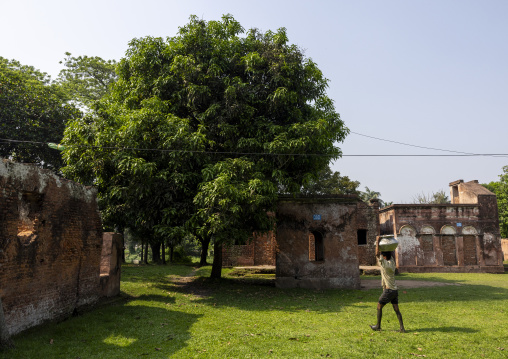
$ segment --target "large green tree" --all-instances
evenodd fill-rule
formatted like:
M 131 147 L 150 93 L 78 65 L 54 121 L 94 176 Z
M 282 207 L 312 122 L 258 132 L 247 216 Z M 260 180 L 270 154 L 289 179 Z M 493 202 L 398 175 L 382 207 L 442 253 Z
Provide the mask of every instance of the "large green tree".
M 220 255 L 222 243 L 248 239 L 254 230 L 270 230 L 271 220 L 265 213 L 274 209 L 278 193 L 296 193 L 333 159 L 340 157 L 342 151 L 335 145 L 345 138 L 347 131 L 326 92 L 328 81 L 312 60 L 306 57 L 296 45 L 289 44 L 285 29 L 263 33 L 255 29 L 246 32 L 232 16 L 226 15 L 219 21 L 205 21 L 193 16 L 177 35 L 166 39 L 149 37 L 132 40 L 125 57 L 117 65 L 118 79 L 111 94 L 102 99 L 87 119 L 69 126 L 64 142 L 69 145 L 92 145 L 100 147 L 71 147 L 66 153 L 68 176 L 97 181 L 102 198 L 115 205 L 113 212 L 120 214 L 126 200 L 139 210 L 123 214 L 126 220 L 138 222 L 145 207 L 138 198 L 140 188 L 147 191 L 148 199 L 154 198 L 149 211 L 167 216 L 149 223 L 162 234 L 170 232 L 173 225 L 182 221 L 178 206 L 191 210 L 192 228 L 197 228 L 214 242 L 215 255 L 212 277 L 220 277 Z M 131 129 L 132 118 L 148 111 L 153 113 L 138 121 L 146 122 L 156 117 L 160 120 L 149 133 Z M 166 196 L 168 186 L 173 186 L 167 201 L 160 203 L 157 198 Z M 121 196 L 124 187 L 132 188 L 131 196 Z M 105 149 L 106 146 L 127 147 L 132 149 Z M 135 167 L 146 169 L 136 176 Z M 173 123 L 172 129 L 163 129 L 167 123 Z M 153 181 L 164 173 L 164 181 Z M 154 141 L 151 133 L 158 134 Z M 141 147 L 148 151 L 133 150 Z M 191 202 L 188 193 L 193 193 Z
M 501 237 L 504 238 L 508 238 L 508 166 L 503 166 L 503 173 L 499 176 L 500 180 L 496 182 L 494 181 L 487 184 L 482 185 L 495 194 L 496 194 L 498 206 L 499 218 Z
M 12 159 L 16 161 L 35 163 L 42 167 L 49 168 L 57 172 L 63 163 L 60 152 L 47 147 L 46 142 L 61 142 L 67 121 L 78 118 L 81 114 L 75 107 L 67 102 L 69 98 L 66 92 L 59 85 L 52 83 L 48 75 L 41 72 L 30 66 L 23 65 L 14 60 L 10 61 L 0 57 L 0 156 Z

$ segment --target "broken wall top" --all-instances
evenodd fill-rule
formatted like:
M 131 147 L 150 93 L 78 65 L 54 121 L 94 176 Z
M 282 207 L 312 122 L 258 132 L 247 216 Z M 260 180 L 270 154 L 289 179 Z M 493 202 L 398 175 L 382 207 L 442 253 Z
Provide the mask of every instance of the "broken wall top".
M 82 200 L 88 203 L 96 202 L 97 194 L 97 190 L 93 187 L 85 186 L 75 182 L 58 176 L 49 170 L 43 169 L 33 164 L 16 163 L 0 157 L 0 188 L 4 187 L 8 183 L 13 186 L 19 191 L 36 193 L 41 194 L 45 193 L 48 187 L 54 185 L 58 188 L 62 188 L 67 189 L 70 197 Z
M 478 196 L 493 196 L 495 199 L 495 194 L 493 193 L 483 186 L 476 180 L 465 182 L 463 180 L 459 180 L 450 183 L 450 195 L 451 203 L 456 204 L 474 204 L 479 203 Z

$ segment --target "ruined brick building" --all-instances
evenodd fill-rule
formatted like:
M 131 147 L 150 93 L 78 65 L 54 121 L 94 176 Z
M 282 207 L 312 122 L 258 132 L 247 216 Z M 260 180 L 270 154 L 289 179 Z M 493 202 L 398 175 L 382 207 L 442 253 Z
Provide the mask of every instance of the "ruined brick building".
M 485 272 L 504 273 L 496 196 L 481 185 L 477 181 L 465 182 L 460 180 L 450 183 L 451 204 L 397 204 L 381 209 L 379 214 L 381 234 L 395 234 L 399 242 L 399 246 L 396 252 L 397 264 L 399 271 L 406 272 Z
M 369 205 L 365 204 L 356 196 L 322 196 L 320 197 L 279 198 L 276 215 L 277 221 L 276 286 L 283 288 L 297 287 L 318 289 L 333 288 L 360 288 L 359 264 L 368 257 L 374 258 L 374 249 L 372 245 L 379 230 L 377 215 L 379 202 L 375 201 Z
M 496 196 L 476 181 L 466 182 L 459 180 L 450 184 L 451 204 L 396 204 L 380 209 L 376 200 L 367 205 L 354 196 L 335 196 L 288 198 L 280 197 L 276 215 L 277 221 L 276 236 L 273 232 L 260 236 L 254 236 L 251 243 L 224 248 L 223 264 L 227 266 L 258 265 L 276 265 L 276 285 L 283 287 L 325 288 L 330 287 L 358 287 L 358 267 L 376 265 L 375 252 L 375 243 L 377 234 L 394 234 L 400 243 L 396 253 L 398 270 L 402 272 L 488 272 L 499 273 L 504 272 Z
M 95 190 L 61 178 L 51 172 L 32 165 L 14 163 L 0 158 L 0 295 L 6 328 L 0 328 L 12 335 L 48 320 L 65 318 L 80 308 L 95 304 L 101 297 L 117 295 L 119 291 L 121 238 L 112 234 L 106 234 L 103 242 L 102 225 L 97 206 Z

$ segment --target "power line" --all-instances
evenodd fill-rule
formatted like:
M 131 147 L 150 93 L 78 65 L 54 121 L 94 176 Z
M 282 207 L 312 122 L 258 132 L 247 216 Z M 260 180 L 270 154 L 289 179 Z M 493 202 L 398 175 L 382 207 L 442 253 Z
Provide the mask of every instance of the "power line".
M 425 149 L 441 151 L 445 152 L 449 152 L 467 155 L 475 155 L 477 154 L 458 151 L 444 149 L 434 148 L 416 145 L 390 140 L 385 139 L 367 135 L 359 133 L 352 131 L 350 131 L 350 133 L 369 138 L 387 142 L 403 145 L 413 147 Z
M 302 156 L 325 157 L 333 157 L 330 155 L 324 154 L 302 153 L 277 153 L 255 152 L 216 151 L 194 150 L 181 150 L 169 149 L 145 148 L 110 146 L 73 145 L 64 145 L 65 147 L 86 148 L 94 148 L 98 149 L 142 151 L 151 152 L 159 152 L 174 153 L 172 152 L 187 153 L 216 154 L 237 155 L 281 156 Z M 388 142 L 427 149 L 451 152 L 455 154 L 342 154 L 341 157 L 508 157 L 508 154 L 476 153 L 469 153 L 457 151 L 431 148 L 422 146 L 407 144 L 395 141 L 387 140 L 361 134 L 354 132 L 350 132 L 358 135 Z M 50 142 L 16 140 L 8 139 L 0 139 L 0 143 L 15 143 L 24 144 L 49 145 Z
M 445 152 L 449 152 L 458 154 L 460 154 L 456 156 L 483 156 L 500 157 L 504 157 L 508 156 L 507 154 L 478 154 L 452 150 L 437 148 L 423 146 L 411 144 L 406 143 L 397 141 L 389 140 L 381 138 L 363 134 L 354 131 L 350 131 L 350 133 L 361 136 L 381 141 L 393 143 L 412 147 L 425 149 Z M 430 157 L 451 156 L 455 155 L 395 155 L 393 156 L 410 157 L 421 157 L 426 156 Z M 374 157 L 377 155 L 368 155 Z M 359 155 L 350 155 L 353 156 L 361 156 Z

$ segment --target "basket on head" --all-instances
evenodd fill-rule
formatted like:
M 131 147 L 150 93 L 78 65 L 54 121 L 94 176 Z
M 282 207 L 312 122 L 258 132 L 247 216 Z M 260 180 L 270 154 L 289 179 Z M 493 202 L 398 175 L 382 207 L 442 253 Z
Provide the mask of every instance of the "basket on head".
M 385 236 L 381 236 L 381 238 L 379 242 L 379 250 L 382 252 L 389 252 L 394 251 L 397 247 L 399 242 L 395 239 L 394 235 L 383 235 Z

